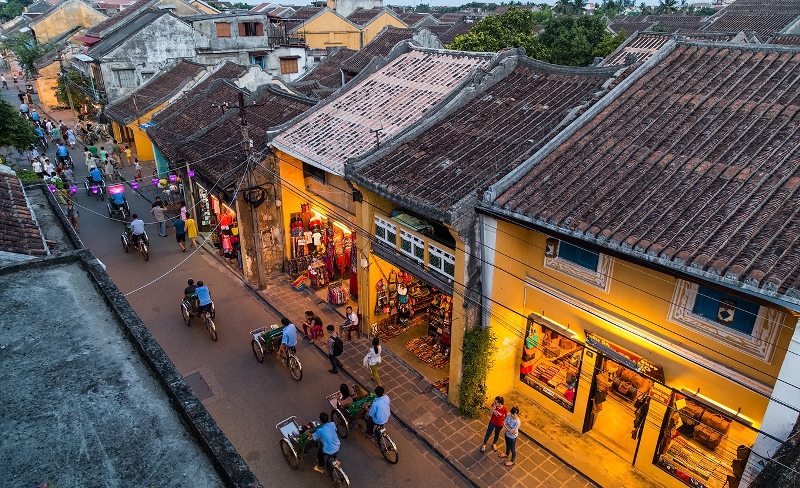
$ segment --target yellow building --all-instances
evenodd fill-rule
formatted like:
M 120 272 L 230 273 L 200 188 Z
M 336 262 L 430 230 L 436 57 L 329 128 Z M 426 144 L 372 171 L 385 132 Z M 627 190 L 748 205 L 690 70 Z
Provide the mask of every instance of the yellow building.
M 362 48 L 374 38 L 387 26 L 403 28 L 408 27 L 397 16 L 393 10 L 384 8 L 374 8 L 370 9 L 357 9 L 346 18 L 353 23 L 359 26 L 361 33 L 361 43 L 359 48 Z
M 77 27 L 90 28 L 109 18 L 107 15 L 93 8 L 87 3 L 82 0 L 66 0 L 35 20 L 31 26 L 36 38 L 39 43 L 46 43 Z
M 130 146 L 136 157 L 142 161 L 155 159 L 153 146 L 144 129 L 150 122 L 153 115 L 164 107 L 172 99 L 180 96 L 183 89 L 187 88 L 197 80 L 205 71 L 205 66 L 187 61 L 180 61 L 175 66 L 161 74 L 153 77 L 150 81 L 123 99 L 107 107 L 106 114 L 112 121 L 114 139 L 121 144 Z
M 323 49 L 340 46 L 355 50 L 361 49 L 362 44 L 360 27 L 328 8 L 305 7 L 298 10 L 292 18 L 297 20 L 287 21 L 287 35 L 303 36 L 308 47 L 314 49 Z

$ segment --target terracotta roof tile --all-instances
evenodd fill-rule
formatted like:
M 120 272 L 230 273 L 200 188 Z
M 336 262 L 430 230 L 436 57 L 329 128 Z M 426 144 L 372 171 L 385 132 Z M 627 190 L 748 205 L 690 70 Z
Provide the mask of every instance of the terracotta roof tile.
M 757 12 L 788 13 L 800 15 L 800 0 L 737 0 L 726 7 L 723 11 L 732 12 Z
M 155 0 L 139 0 L 136 2 L 127 6 L 116 14 L 85 31 L 84 35 L 94 37 L 102 38 L 102 34 L 118 25 L 127 21 L 133 14 L 137 14 L 149 6 Z
M 552 134 L 571 120 L 570 112 L 583 105 L 590 106 L 607 92 L 602 86 L 614 75 L 614 68 L 565 69 L 521 57 L 516 68 L 506 77 L 418 136 L 402 142 L 387 155 L 356 166 L 354 179 L 376 191 L 415 202 L 434 211 L 426 213 L 430 217 L 444 220 L 444 214 L 465 197 L 485 189 L 515 168 L 549 141 Z M 415 210 L 425 213 L 418 204 Z M 463 90 L 473 89 L 471 84 Z
M 456 88 L 475 68 L 488 66 L 495 54 L 460 53 L 453 51 L 413 50 L 398 57 L 387 65 L 336 98 L 330 100 L 277 137 L 272 143 L 280 150 L 288 152 L 309 163 L 336 174 L 343 174 L 345 161 L 350 157 L 356 157 L 374 146 L 375 134 L 369 131 L 379 129 L 381 138 L 389 138 L 412 123 Z
M 164 102 L 205 69 L 205 66 L 186 61 L 180 61 L 177 65 L 152 79 L 128 96 L 109 106 L 106 113 L 112 119 L 120 123 L 127 124 L 154 109 Z
M 349 15 L 347 19 L 357 25 L 362 25 L 366 24 L 372 20 L 376 17 L 384 12 L 384 9 L 380 8 L 375 8 L 367 9 L 359 8 Z
M 438 36 L 442 44 L 446 46 L 452 43 L 457 36 L 462 35 L 468 33 L 475 24 L 473 23 L 463 22 L 456 24 L 450 29 L 445 32 L 445 33 Z
M 46 255 L 47 251 L 39 228 L 28 205 L 23 188 L 18 177 L 11 170 L 0 170 L 0 251 L 30 255 Z
M 764 12 L 750 13 L 731 11 L 725 10 L 707 26 L 706 30 L 726 32 L 738 31 L 751 32 L 755 32 L 762 41 L 766 41 L 772 36 L 790 24 L 797 18 L 798 14 L 790 13 L 770 13 Z
M 328 52 L 328 56 L 318 65 L 314 69 L 297 80 L 300 82 L 317 81 L 321 86 L 329 88 L 339 88 L 342 84 L 342 75 L 340 66 L 344 61 L 357 52 L 353 50 L 345 48 L 337 48 Z
M 648 31 L 656 23 L 637 20 L 627 20 L 623 21 L 615 21 L 608 26 L 611 31 L 617 33 L 624 29 L 627 35 L 631 35 L 637 31 Z
M 306 21 L 323 11 L 325 7 L 303 7 L 296 10 L 289 18 L 290 19 L 282 20 L 287 33 L 300 26 Z
M 774 37 L 770 42 L 772 44 L 776 44 L 790 46 L 800 46 L 800 35 L 790 35 L 782 34 Z
M 402 13 L 397 15 L 400 20 L 408 26 L 412 26 L 418 22 L 419 22 L 426 18 L 430 14 L 423 13 L 419 13 L 410 12 L 406 13 Z
M 414 29 L 409 29 L 393 27 L 386 27 L 366 45 L 360 50 L 342 62 L 341 68 L 349 72 L 358 73 L 376 56 L 381 56 L 386 57 L 394 46 L 401 42 L 411 39 L 416 32 Z
M 645 33 L 639 32 L 635 38 L 623 44 L 603 62 L 603 66 L 621 65 L 625 64 L 628 56 L 632 54 L 636 56 L 637 62 L 645 62 L 667 43 L 673 37 L 667 34 L 651 33 Z
M 497 198 L 496 205 L 522 218 L 577 235 L 646 259 L 662 259 L 690 273 L 709 273 L 769 292 L 790 293 L 796 303 L 800 300 L 800 209 L 800 125 L 794 122 L 800 117 L 800 52 L 772 46 L 733 45 L 729 48 L 680 42 L 668 56 L 652 68 L 608 106 Z

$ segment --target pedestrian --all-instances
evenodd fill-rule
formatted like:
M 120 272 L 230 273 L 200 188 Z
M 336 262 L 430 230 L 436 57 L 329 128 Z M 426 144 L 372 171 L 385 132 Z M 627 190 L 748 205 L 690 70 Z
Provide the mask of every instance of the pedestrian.
M 91 153 L 87 148 L 84 149 L 85 162 L 87 166 L 87 171 L 90 166 L 91 158 L 92 157 Z
M 67 216 L 69 220 L 73 226 L 76 232 L 79 232 L 78 221 L 78 217 L 81 215 L 74 209 L 72 199 L 67 200 Z
M 181 219 L 186 220 L 187 216 L 187 210 L 185 201 L 181 201 L 180 204 L 180 213 Z
M 59 128 L 61 136 L 61 137 L 65 142 L 66 144 L 67 140 L 67 133 L 68 129 L 66 125 L 59 121 Z
M 0 81 L 2 81 L 2 88 L 4 89 L 8 89 L 7 81 L 4 75 L 0 75 Z
M 158 228 L 159 236 L 164 237 L 166 236 L 166 223 L 165 208 L 162 206 L 154 206 L 151 208 L 151 212 L 154 216 L 158 224 Z
M 99 156 L 100 160 L 103 164 L 108 158 L 108 153 L 105 149 L 105 145 L 100 147 Z
M 126 145 L 124 150 L 123 152 L 125 159 L 125 161 L 129 164 L 133 164 L 133 161 L 132 152 L 128 145 Z M 138 163 L 138 160 L 135 161 Z
M 53 127 L 50 131 L 50 135 L 52 139 L 54 144 L 58 144 L 61 140 L 61 136 L 60 131 L 58 127 Z
M 113 159 L 109 158 L 105 160 L 105 165 L 104 169 L 105 171 L 106 177 L 109 183 L 113 183 L 115 175 L 114 172 L 115 169 L 113 163 Z
M 345 311 L 346 321 L 340 325 L 339 329 L 339 333 L 343 335 L 345 331 L 348 332 L 348 339 L 353 331 L 357 331 L 359 326 L 359 321 L 358 316 L 353 310 L 352 306 L 347 306 Z
M 370 369 L 372 373 L 372 378 L 379 387 L 381 384 L 378 369 L 378 365 L 381 361 L 381 354 L 382 348 L 379 343 L 380 341 L 377 336 L 372 339 L 372 346 L 363 360 L 364 366 Z
M 521 424 L 521 420 L 519 416 L 519 408 L 515 406 L 511 408 L 510 413 L 506 418 L 504 422 L 505 432 L 505 439 L 506 449 L 504 454 L 499 454 L 498 457 L 503 458 L 508 458 L 509 454 L 511 455 L 510 459 L 504 463 L 506 467 L 510 467 L 515 464 L 516 452 L 516 443 L 519 433 L 519 429 Z
M 30 118 L 35 124 L 36 126 L 40 120 L 40 116 L 36 110 L 37 109 L 31 109 Z
M 44 178 L 43 168 L 43 164 L 38 160 L 40 159 L 34 159 L 31 164 L 32 164 L 32 170 L 38 175 L 40 179 Z
M 187 213 L 187 217 L 185 220 L 186 226 L 186 230 L 187 238 L 191 240 L 193 249 L 199 248 L 196 241 L 197 233 L 198 235 L 196 222 L 191 216 L 191 214 Z
M 121 159 L 121 150 L 119 144 L 115 142 L 113 142 L 111 152 L 112 154 Z
M 186 249 L 185 246 L 186 239 L 185 226 L 185 222 L 182 218 L 178 218 L 172 222 L 174 229 L 176 240 L 184 253 Z
M 67 140 L 71 148 L 75 148 L 76 140 L 73 129 L 68 129 L 66 132 L 67 136 Z
M 49 158 L 45 157 L 45 159 L 43 171 L 46 177 L 47 176 L 53 176 L 55 172 L 55 168 L 53 164 L 50 162 Z
M 490 407 L 490 421 L 480 450 L 481 454 L 485 452 L 487 442 L 493 431 L 494 435 L 492 445 L 492 451 L 497 451 L 496 444 L 498 440 L 500 432 L 504 424 L 505 419 L 508 414 L 508 410 L 505 406 L 503 397 L 497 396 Z
M 327 342 L 328 349 L 327 354 L 333 368 L 327 372 L 332 374 L 338 374 L 338 369 L 344 367 L 338 357 L 343 353 L 343 343 L 341 339 L 335 331 L 335 328 L 332 324 L 327 326 L 327 330 L 329 334 Z
M 301 325 L 303 325 L 303 332 L 304 338 L 309 339 L 310 343 L 314 343 L 314 341 L 317 336 L 317 334 L 322 335 L 322 329 L 323 323 L 321 319 L 314 312 L 309 310 L 305 312 L 305 322 Z
M 92 144 L 88 146 L 88 149 L 93 158 L 97 158 L 99 153 L 98 154 L 98 149 L 95 144 Z
M 29 162 L 32 163 L 34 159 L 38 159 L 39 155 L 38 151 L 35 146 L 31 146 L 31 148 L 27 153 Z
M 18 79 L 17 75 L 13 75 L 13 84 L 16 86 L 18 83 Z

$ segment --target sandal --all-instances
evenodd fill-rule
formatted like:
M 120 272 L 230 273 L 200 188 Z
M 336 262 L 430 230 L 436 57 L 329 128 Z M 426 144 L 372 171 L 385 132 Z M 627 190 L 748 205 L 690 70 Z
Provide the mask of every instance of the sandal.
M 509 461 L 508 461 L 503 464 L 507 467 L 510 467 L 514 465 L 516 463 Z
M 497 457 L 502 458 L 506 458 L 507 456 L 507 454 L 504 454 L 502 453 L 497 455 L 499 456 Z
M 485 453 L 485 448 L 483 447 L 481 447 L 479 451 L 481 453 Z
M 496 452 L 498 450 L 496 446 L 493 443 L 492 447 L 492 451 Z

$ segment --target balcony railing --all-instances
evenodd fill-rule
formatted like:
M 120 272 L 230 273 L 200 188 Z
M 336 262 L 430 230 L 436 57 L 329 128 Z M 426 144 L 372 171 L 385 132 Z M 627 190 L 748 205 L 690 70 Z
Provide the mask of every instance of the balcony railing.
M 455 255 L 454 250 L 443 247 L 428 237 L 405 227 L 385 216 L 374 215 L 375 229 L 374 233 L 376 240 L 396 250 L 422 266 L 436 272 L 445 278 L 453 279 L 455 272 Z

